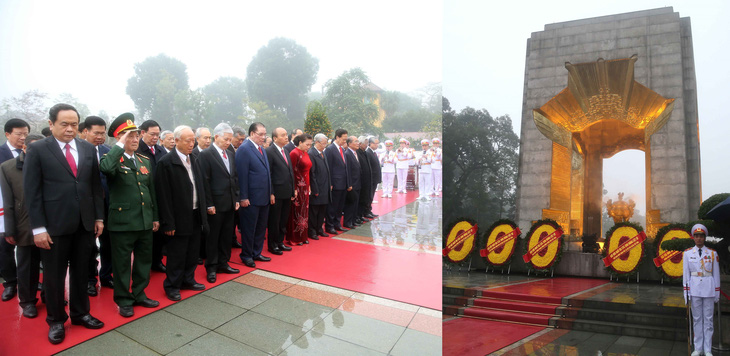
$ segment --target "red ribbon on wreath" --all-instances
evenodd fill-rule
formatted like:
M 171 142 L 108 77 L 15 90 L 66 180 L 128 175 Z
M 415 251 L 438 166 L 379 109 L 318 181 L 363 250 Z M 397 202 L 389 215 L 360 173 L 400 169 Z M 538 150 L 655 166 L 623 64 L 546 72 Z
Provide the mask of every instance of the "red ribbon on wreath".
M 656 267 L 660 267 L 662 265 L 666 262 L 670 260 L 678 254 L 681 252 L 677 251 L 669 250 L 664 252 L 659 256 L 653 259 L 653 261 Z
M 563 230 L 558 229 L 548 235 L 529 250 L 527 254 L 523 255 L 523 259 L 525 263 L 530 261 L 534 255 L 538 254 L 541 250 L 545 248 L 550 244 L 555 241 L 563 235 Z
M 448 255 L 453 249 L 462 244 L 468 238 L 476 234 L 478 228 L 475 223 L 469 230 L 462 231 L 444 248 L 442 252 L 444 256 Z
M 645 233 L 642 231 L 637 235 L 628 240 L 627 240 L 616 249 L 603 259 L 603 261 L 606 267 L 610 266 L 611 264 L 623 254 L 629 251 L 641 243 L 647 238 Z
M 510 232 L 504 235 L 500 238 L 495 240 L 492 244 L 488 245 L 486 248 L 479 251 L 481 257 L 486 257 L 490 253 L 510 241 L 515 239 L 516 237 L 520 235 L 521 232 L 518 226 Z

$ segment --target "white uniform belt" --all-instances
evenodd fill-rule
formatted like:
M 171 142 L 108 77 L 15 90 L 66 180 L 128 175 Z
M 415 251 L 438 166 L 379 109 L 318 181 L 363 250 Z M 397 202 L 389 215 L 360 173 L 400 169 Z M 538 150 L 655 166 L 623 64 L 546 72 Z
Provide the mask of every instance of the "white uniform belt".
M 706 277 L 710 275 L 708 273 L 698 272 L 691 272 L 691 276 L 696 277 L 701 277 L 705 276 Z

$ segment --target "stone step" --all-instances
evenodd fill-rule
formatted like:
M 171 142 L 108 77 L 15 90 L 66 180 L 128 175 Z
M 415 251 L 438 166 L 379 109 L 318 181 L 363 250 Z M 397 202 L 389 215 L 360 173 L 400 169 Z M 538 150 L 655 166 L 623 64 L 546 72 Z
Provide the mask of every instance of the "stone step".
M 569 299 L 566 302 L 567 306 L 572 307 L 590 309 L 600 309 L 618 312 L 651 314 L 652 315 L 665 315 L 681 317 L 685 317 L 686 311 L 686 307 L 677 305 L 661 305 L 656 303 L 636 302 L 632 303 L 624 302 L 614 302 L 603 300 L 591 300 Z
M 554 327 L 572 330 L 586 331 L 590 332 L 649 338 L 654 338 L 668 340 L 687 340 L 687 327 L 682 328 L 659 326 L 645 325 L 641 325 L 603 321 L 564 318 L 551 319 L 551 323 Z
M 511 300 L 510 300 L 481 297 L 472 299 L 472 306 L 479 307 L 528 312 L 547 314 L 552 315 L 556 315 L 556 309 L 561 306 L 557 304 L 552 304 L 528 302 L 522 302 Z
M 535 313 L 511 310 L 507 310 L 479 307 L 469 307 L 461 309 L 462 315 L 500 321 L 505 321 L 548 326 L 551 318 L 555 316 L 551 314 Z
M 588 308 L 566 307 L 559 307 L 556 314 L 566 319 L 583 320 L 600 321 L 638 325 L 659 326 L 679 328 L 686 327 L 686 320 L 685 316 L 628 312 L 616 311 L 609 308 L 594 309 Z

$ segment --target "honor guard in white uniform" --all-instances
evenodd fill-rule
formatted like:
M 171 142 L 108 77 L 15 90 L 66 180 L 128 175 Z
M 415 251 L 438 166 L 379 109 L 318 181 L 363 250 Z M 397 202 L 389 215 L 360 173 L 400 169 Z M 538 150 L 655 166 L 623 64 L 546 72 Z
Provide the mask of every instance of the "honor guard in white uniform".
M 432 194 L 437 197 L 442 190 L 442 150 L 440 146 L 441 141 L 437 138 L 432 139 L 432 149 L 434 152 L 434 156 L 432 166 L 431 164 L 432 174 L 433 187 Z
M 397 186 L 398 192 L 402 193 L 406 193 L 406 182 L 408 173 L 409 165 L 409 161 L 413 158 L 413 154 L 411 150 L 406 147 L 407 140 L 402 137 L 399 141 L 400 147 L 396 151 L 396 156 L 397 160 L 395 166 L 397 174 L 397 180 L 398 184 Z
M 694 338 L 694 351 L 691 356 L 699 356 L 704 349 L 704 355 L 711 355 L 714 304 L 719 301 L 720 291 L 720 281 L 718 256 L 716 251 L 704 246 L 708 230 L 703 224 L 697 224 L 692 227 L 692 234 L 696 246 L 683 252 L 683 285 L 686 305 L 688 294 L 690 299 L 692 314 Z
M 382 197 L 392 197 L 393 183 L 395 176 L 395 165 L 397 161 L 396 153 L 393 149 L 393 141 L 388 140 L 385 141 L 386 151 L 381 154 L 379 158 L 382 168 L 383 192 Z
M 418 164 L 420 168 L 419 175 L 419 199 L 431 200 L 429 196 L 433 187 L 432 175 L 432 171 L 431 167 L 434 155 L 432 150 L 430 148 L 430 141 L 424 138 L 421 143 L 423 151 L 418 159 Z

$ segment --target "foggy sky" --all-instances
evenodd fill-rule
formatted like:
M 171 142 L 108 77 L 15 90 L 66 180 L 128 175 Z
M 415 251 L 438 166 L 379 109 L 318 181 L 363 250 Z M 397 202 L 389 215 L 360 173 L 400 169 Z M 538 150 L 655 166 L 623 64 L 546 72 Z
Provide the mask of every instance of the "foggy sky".
M 134 75 L 133 64 L 163 52 L 186 63 L 191 89 L 199 88 L 222 76 L 234 76 L 245 79 L 247 65 L 258 50 L 274 37 L 290 37 L 319 59 L 320 69 L 312 91 L 320 91 L 325 82 L 354 67 L 361 67 L 376 85 L 384 89 L 412 92 L 431 82 L 440 82 L 442 69 L 441 53 L 442 3 L 437 0 L 395 2 L 380 0 L 364 3 L 333 1 L 203 1 L 195 2 L 173 1 L 0 1 L 0 99 L 36 89 L 49 93 L 53 99 L 62 92 L 71 93 L 96 113 L 103 108 L 110 116 L 135 109 L 125 91 L 128 78 Z
M 453 109 L 458 111 L 467 106 L 479 109 L 486 108 L 492 116 L 510 115 L 515 132 L 519 135 L 522 107 L 526 44 L 532 32 L 542 31 L 545 24 L 672 6 L 679 16 L 691 18 L 697 87 L 701 152 L 702 195 L 705 200 L 715 193 L 730 192 L 730 169 L 727 160 L 730 144 L 726 105 L 730 70 L 727 65 L 730 24 L 726 17 L 730 10 L 730 3 L 721 1 L 679 1 L 671 2 L 654 0 L 597 2 L 575 1 L 537 1 L 501 2 L 496 6 L 494 2 L 450 0 L 444 3 L 444 54 L 443 93 L 450 101 Z M 644 177 L 642 172 L 637 177 L 604 172 L 606 188 L 615 201 L 618 191 L 625 191 L 627 196 L 634 193 L 644 196 Z M 643 167 L 643 152 L 628 150 L 604 162 L 607 166 L 628 168 Z M 638 203 L 636 207 L 645 212 L 645 203 Z

